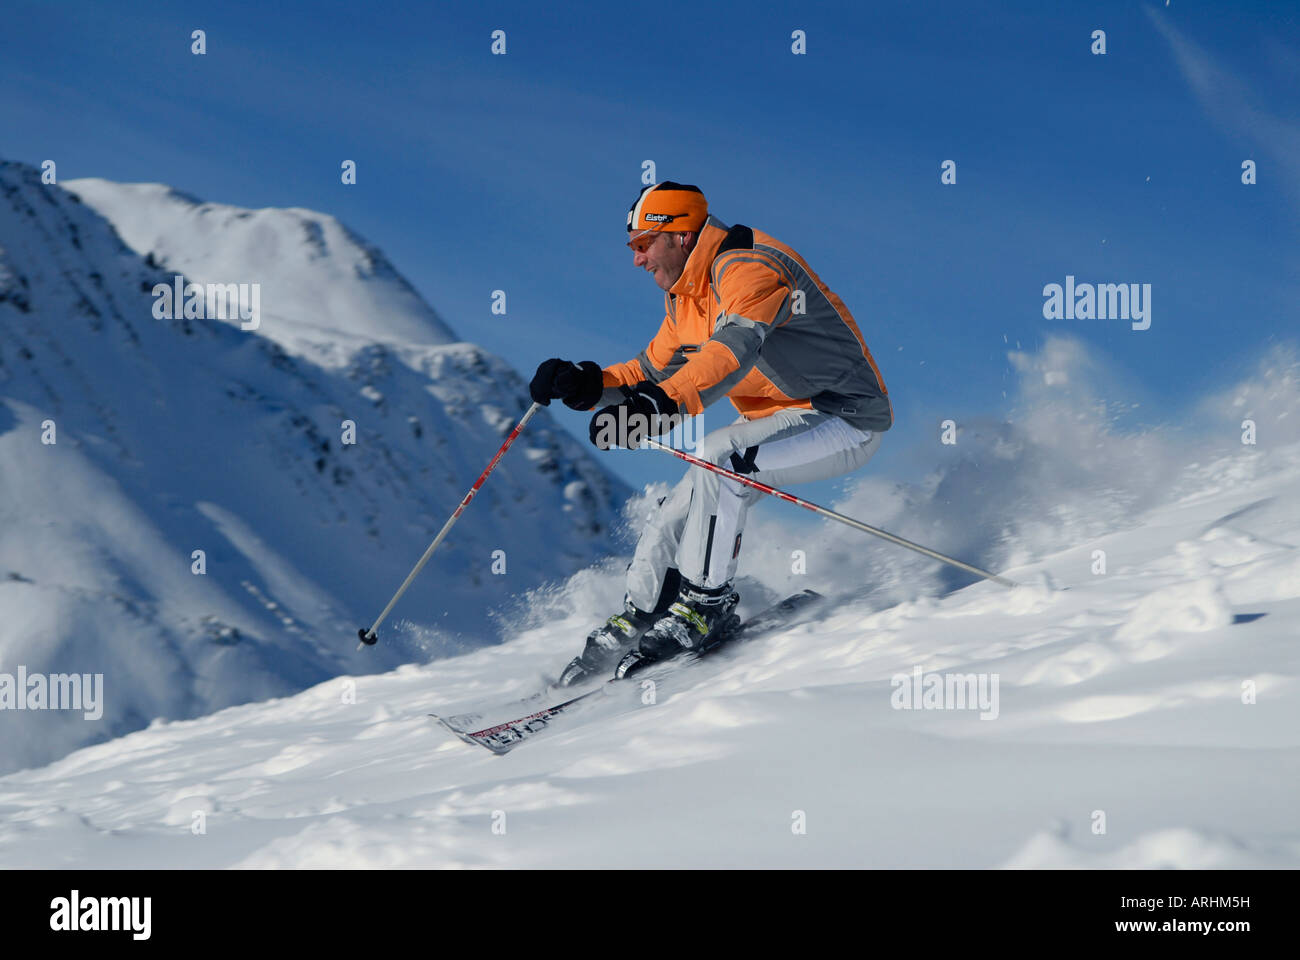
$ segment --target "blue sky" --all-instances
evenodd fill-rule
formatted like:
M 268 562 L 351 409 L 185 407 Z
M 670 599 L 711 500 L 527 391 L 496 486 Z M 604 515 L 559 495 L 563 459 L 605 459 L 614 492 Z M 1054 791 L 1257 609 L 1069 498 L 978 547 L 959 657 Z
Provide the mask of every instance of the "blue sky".
M 11 3 L 0 63 L 0 157 L 35 164 L 54 158 L 60 177 L 165 182 L 204 199 L 246 206 L 303 206 L 334 214 L 382 249 L 461 336 L 502 355 L 527 374 L 548 355 L 611 362 L 634 357 L 662 320 L 662 295 L 624 247 L 624 213 L 639 191 L 643 160 L 655 161 L 657 177 L 699 184 L 721 220 L 759 227 L 795 247 L 853 311 L 889 385 L 898 419 L 871 470 L 897 475 L 934 452 L 941 419 L 1009 413 L 1016 383 L 1007 349 L 1033 350 L 1051 333 L 1075 334 L 1109 361 L 1147 423 L 1176 418 L 1206 390 L 1252 370 L 1266 344 L 1294 338 L 1300 287 L 1300 5 L 1276 3 L 751 4 L 25 3 Z M 1137 333 L 1123 320 L 1045 321 L 1042 288 L 1070 274 L 1082 281 L 1152 284 L 1152 328 Z M 678 464 L 656 453 L 607 454 L 607 463 L 631 482 L 679 476 Z M 207 55 L 189 54 L 192 29 L 207 31 Z M 340 184 L 342 160 L 358 162 L 358 185 Z M 508 315 L 490 313 L 492 290 L 507 291 Z M 506 30 L 507 55 L 490 55 L 492 30 Z M 1259 183 L 1241 185 L 1242 160 L 1256 160 Z M 1107 55 L 1090 53 L 1093 29 L 1106 30 Z M 940 184 L 942 161 L 957 162 L 957 185 Z M 585 417 L 559 410 L 563 422 L 585 437 Z M 807 55 L 791 54 L 792 30 L 806 31 Z M 830 484 L 801 491 L 824 497 Z

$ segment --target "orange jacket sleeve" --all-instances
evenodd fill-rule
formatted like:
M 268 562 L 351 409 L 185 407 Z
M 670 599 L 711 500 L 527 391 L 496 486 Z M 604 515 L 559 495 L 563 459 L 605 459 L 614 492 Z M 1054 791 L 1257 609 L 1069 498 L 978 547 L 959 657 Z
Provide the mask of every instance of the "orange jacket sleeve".
M 609 366 L 603 369 L 603 386 L 607 389 L 634 385 L 644 380 L 660 381 L 667 377 L 666 369 L 680 346 L 675 325 L 670 316 L 666 315 L 662 325 L 645 349 L 633 360 Z

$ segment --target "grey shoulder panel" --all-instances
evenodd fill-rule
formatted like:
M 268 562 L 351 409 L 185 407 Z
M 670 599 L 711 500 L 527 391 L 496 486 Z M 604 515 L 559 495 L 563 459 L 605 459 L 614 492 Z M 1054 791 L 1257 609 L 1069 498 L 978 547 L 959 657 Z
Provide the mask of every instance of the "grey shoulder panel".
M 728 314 L 717 322 L 711 341 L 723 344 L 735 356 L 739 367 L 717 384 L 700 391 L 701 404 L 707 406 L 728 394 L 734 386 L 747 376 L 759 358 L 763 343 L 770 329 L 767 325 L 736 314 Z

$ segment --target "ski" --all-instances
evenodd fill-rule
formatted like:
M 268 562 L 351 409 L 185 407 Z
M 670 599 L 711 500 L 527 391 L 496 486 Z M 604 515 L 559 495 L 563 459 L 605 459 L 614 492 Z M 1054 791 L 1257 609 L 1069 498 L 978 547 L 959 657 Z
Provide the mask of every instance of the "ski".
M 590 704 L 598 694 L 609 694 L 614 686 L 623 684 L 616 678 L 600 683 L 597 687 L 557 703 L 543 705 L 552 691 L 544 691 L 501 708 L 444 716 L 432 713 L 428 714 L 461 740 L 483 747 L 498 755 L 504 755 L 525 741 L 548 729 L 557 716 L 581 711 L 580 704 Z M 701 650 L 651 665 L 656 669 L 631 675 L 644 680 L 659 676 L 742 641 L 747 641 L 779 627 L 790 625 L 826 598 L 810 589 L 782 600 L 739 625 Z M 503 714 L 514 719 L 500 719 Z
M 478 730 L 466 729 L 467 725 L 472 728 L 481 715 L 473 714 L 442 717 L 436 714 L 428 714 L 464 742 L 481 746 L 499 755 L 507 753 L 525 739 L 547 728 L 549 722 L 563 711 L 584 700 L 604 691 L 599 687 L 565 701 L 542 709 L 521 717 Z M 545 694 L 539 694 L 530 699 L 541 699 Z

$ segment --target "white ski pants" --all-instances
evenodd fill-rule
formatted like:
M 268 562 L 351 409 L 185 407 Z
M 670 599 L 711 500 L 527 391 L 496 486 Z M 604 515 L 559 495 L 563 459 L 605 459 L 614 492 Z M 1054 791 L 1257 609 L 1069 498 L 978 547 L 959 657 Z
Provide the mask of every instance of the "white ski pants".
M 704 469 L 692 465 L 679 483 L 648 518 L 627 573 L 627 593 L 640 610 L 656 609 L 669 568 L 676 568 L 684 579 L 703 587 L 721 587 L 734 577 L 748 507 L 766 494 Z M 855 428 L 838 417 L 809 409 L 788 409 L 760 419 L 739 421 L 708 434 L 694 453 L 698 457 L 777 488 L 839 476 L 862 467 L 879 448 L 880 434 Z

